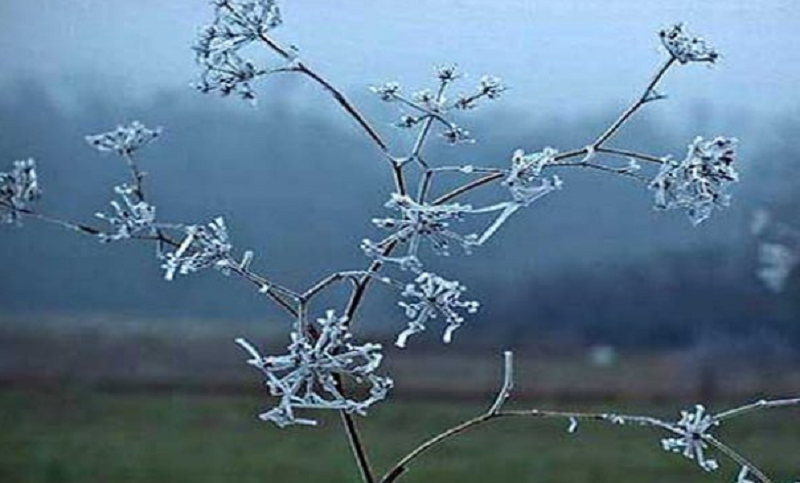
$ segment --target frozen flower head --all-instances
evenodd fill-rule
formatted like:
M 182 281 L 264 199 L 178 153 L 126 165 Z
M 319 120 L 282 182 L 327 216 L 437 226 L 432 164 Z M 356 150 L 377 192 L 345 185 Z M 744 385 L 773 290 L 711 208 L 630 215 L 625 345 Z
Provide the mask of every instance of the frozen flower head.
M 737 142 L 735 138 L 718 137 L 707 141 L 698 136 L 689 147 L 686 158 L 682 162 L 665 161 L 660 171 L 650 184 L 650 188 L 655 192 L 655 205 L 657 209 L 685 209 L 692 223 L 696 225 L 707 219 L 714 209 L 728 206 L 730 197 L 726 192 L 728 185 L 738 181 L 738 174 L 734 166 Z
M 461 77 L 461 74 L 458 70 L 457 65 L 453 64 L 437 66 L 435 70 L 438 78 L 443 82 L 451 82 Z
M 173 280 L 176 273 L 184 275 L 210 267 L 215 267 L 225 272 L 230 269 L 232 261 L 231 255 L 232 249 L 224 219 L 219 217 L 205 226 L 188 226 L 184 228 L 185 237 L 176 250 L 163 255 L 164 262 L 162 266 L 165 270 L 165 279 L 169 281 Z
M 382 85 L 370 87 L 370 90 L 379 96 L 382 101 L 387 102 L 391 102 L 397 100 L 401 87 L 399 83 L 395 82 L 388 82 Z
M 661 441 L 664 450 L 681 454 L 687 458 L 695 460 L 700 467 L 707 471 L 713 471 L 719 468 L 716 460 L 707 458 L 705 454 L 708 444 L 705 439 L 710 436 L 707 432 L 719 424 L 712 415 L 707 414 L 705 408 L 701 405 L 697 405 L 694 411 L 682 411 L 680 420 L 673 425 L 673 430 L 680 435 L 675 438 L 666 438 Z
M 99 151 L 104 152 L 114 152 L 122 156 L 130 155 L 142 147 L 152 142 L 158 138 L 161 133 L 161 128 L 152 129 L 146 128 L 143 124 L 138 121 L 133 121 L 129 126 L 120 126 L 111 131 L 95 135 L 86 136 L 86 141 L 93 147 Z
M 155 222 L 156 216 L 155 207 L 141 200 L 137 197 L 135 189 L 127 185 L 119 185 L 114 190 L 121 199 L 121 203 L 115 200 L 110 203 L 114 211 L 114 214 L 97 213 L 96 216 L 110 224 L 113 229 L 113 233 L 100 233 L 100 241 L 107 242 L 128 239 L 138 235 L 152 235 L 155 231 Z
M 407 95 L 401 91 L 400 85 L 395 82 L 389 82 L 379 86 L 370 87 L 372 91 L 378 95 L 384 102 L 395 102 L 404 112 L 399 121 L 395 122 L 396 126 L 405 129 L 424 126 L 424 134 L 433 127 L 447 144 L 473 143 L 474 139 L 467 130 L 460 127 L 454 120 L 454 111 L 472 109 L 478 106 L 481 99 L 495 100 L 507 89 L 498 78 L 491 76 L 482 77 L 476 89 L 470 93 L 461 93 L 453 103 L 448 99 L 448 91 L 449 87 L 463 77 L 455 65 L 439 66 L 435 70 L 439 86 L 419 90 Z
M 800 263 L 800 250 L 781 243 L 773 242 L 766 242 L 760 244 L 758 248 L 758 257 L 759 267 L 757 273 L 758 276 L 767 287 L 775 292 L 781 292 L 785 287 L 792 274 Z
M 373 223 L 380 228 L 394 232 L 380 244 L 367 240 L 362 243 L 362 248 L 368 256 L 378 257 L 384 247 L 391 243 L 407 243 L 408 247 L 406 257 L 384 258 L 384 260 L 397 262 L 406 267 L 418 265 L 418 250 L 423 239 L 428 241 L 436 254 L 449 255 L 451 244 L 455 243 L 460 246 L 468 253 L 477 240 L 477 234 L 462 235 L 450 229 L 453 221 L 462 221 L 464 216 L 473 211 L 471 205 L 449 204 L 442 205 L 422 204 L 418 203 L 408 196 L 394 193 L 385 206 L 390 209 L 398 211 L 400 217 L 373 219 Z
M 664 29 L 659 32 L 659 36 L 663 45 L 673 58 L 684 64 L 690 62 L 705 62 L 714 63 L 719 58 L 719 54 L 701 38 L 692 36 L 686 32 L 683 24 L 677 24 L 667 29 Z
M 317 320 L 315 338 L 311 338 L 299 329 L 291 334 L 291 340 L 286 355 L 263 357 L 253 346 L 243 339 L 236 340 L 251 356 L 249 364 L 259 369 L 264 375 L 271 394 L 279 398 L 279 405 L 259 415 L 262 420 L 272 422 L 281 427 L 297 424 L 316 425 L 317 421 L 297 417 L 296 410 L 315 409 L 325 409 L 342 410 L 363 415 L 370 406 L 384 399 L 393 385 L 392 380 L 375 374 L 382 360 L 381 345 L 370 343 L 359 345 L 354 343 L 352 336 L 347 329 L 345 318 L 337 317 L 333 311 L 328 311 L 324 317 Z M 362 387 L 368 387 L 368 393 L 361 398 L 346 396 L 342 391 L 341 383 L 347 381 Z
M 556 150 L 549 147 L 540 152 L 527 154 L 522 150 L 515 151 L 512 157 L 511 170 L 503 183 L 508 187 L 514 202 L 526 207 L 543 196 L 561 188 L 563 183 L 556 175 L 552 179 L 540 177 L 544 167 L 555 162 Z
M 485 76 L 481 77 L 478 90 L 480 94 L 490 99 L 497 99 L 506 89 L 499 77 L 485 75 Z
M 259 68 L 250 60 L 246 59 L 240 55 L 243 48 L 256 41 L 263 40 L 270 31 L 282 23 L 280 10 L 275 0 L 211 0 L 215 15 L 214 22 L 201 30 L 193 47 L 196 54 L 196 60 L 203 70 L 199 81 L 194 86 L 203 93 L 215 91 L 225 96 L 235 94 L 246 100 L 255 100 L 255 95 L 251 83 L 256 78 L 267 74 L 270 70 Z
M 457 281 L 448 281 L 435 274 L 424 272 L 419 275 L 413 283 L 407 285 L 401 295 L 412 300 L 399 302 L 400 306 L 404 308 L 406 316 L 410 319 L 408 326 L 397 338 L 396 345 L 402 348 L 406 346 L 408 338 L 413 335 L 425 330 L 427 321 L 442 316 L 446 325 L 443 340 L 446 344 L 452 341 L 453 332 L 464 323 L 464 318 L 458 311 L 465 311 L 471 314 L 477 312 L 480 304 L 475 301 L 464 301 L 459 298 L 467 289 Z
M 0 222 L 11 223 L 19 222 L 19 210 L 27 209 L 29 205 L 39 199 L 41 195 L 35 163 L 33 159 L 15 161 L 11 172 L 0 172 Z
M 444 130 L 441 135 L 447 144 L 472 143 L 474 142 L 469 132 L 453 124 L 452 126 Z

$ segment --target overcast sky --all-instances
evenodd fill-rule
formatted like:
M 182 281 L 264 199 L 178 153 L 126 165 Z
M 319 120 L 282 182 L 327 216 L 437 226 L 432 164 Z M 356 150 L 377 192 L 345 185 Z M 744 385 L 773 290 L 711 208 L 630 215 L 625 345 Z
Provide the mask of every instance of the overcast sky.
M 796 32 L 800 21 L 800 6 L 794 0 L 671 0 L 538 1 L 526 0 L 428 0 L 415 2 L 392 0 L 286 0 L 282 3 L 286 23 L 278 32 L 282 40 L 298 45 L 304 58 L 350 92 L 386 80 L 397 80 L 411 87 L 425 87 L 432 64 L 457 62 L 476 79 L 484 72 L 499 75 L 514 89 L 507 101 L 531 109 L 574 112 L 586 108 L 608 106 L 632 96 L 634 88 L 643 84 L 659 60 L 655 30 L 672 22 L 684 21 L 716 45 L 726 58 L 714 70 L 694 65 L 672 77 L 664 88 L 674 99 L 665 109 L 674 113 L 702 99 L 720 107 L 746 108 L 772 113 L 793 108 L 800 79 L 800 46 Z M 64 98 L 92 78 L 135 100 L 159 90 L 184 88 L 196 72 L 189 47 L 197 28 L 210 20 L 207 0 L 1 0 L 0 5 L 0 80 L 48 77 L 55 92 Z

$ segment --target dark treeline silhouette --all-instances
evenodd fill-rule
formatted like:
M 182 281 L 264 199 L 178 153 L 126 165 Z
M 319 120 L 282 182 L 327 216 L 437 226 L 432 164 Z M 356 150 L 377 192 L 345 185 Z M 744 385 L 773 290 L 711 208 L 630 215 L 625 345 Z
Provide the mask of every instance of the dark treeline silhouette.
M 753 277 L 754 244 L 746 228 L 754 206 L 791 202 L 795 185 L 785 183 L 784 166 L 799 158 L 792 140 L 797 121 L 776 119 L 774 133 L 762 143 L 747 116 L 712 113 L 700 107 L 678 123 L 648 111 L 619 138 L 619 145 L 680 158 L 693 135 L 731 134 L 743 138 L 742 167 L 745 182 L 736 187 L 734 206 L 695 230 L 681 213 L 654 213 L 650 192 L 629 180 L 592 172 L 565 172 L 566 188 L 519 214 L 490 243 L 472 255 L 430 260 L 431 269 L 464 282 L 484 306 L 459 337 L 488 337 L 505 342 L 564 333 L 586 343 L 669 346 L 687 344 L 710 331 L 751 336 L 758 331 L 800 342 L 800 313 L 791 290 L 777 297 L 764 290 Z M 302 109 L 278 94 L 294 88 L 279 82 L 268 87 L 257 110 L 231 106 L 234 101 L 203 98 L 194 93 L 163 93 L 148 102 L 136 103 L 101 89 L 86 89 L 67 110 L 51 98 L 49 89 L 31 82 L 7 86 L 0 94 L 0 152 L 4 165 L 29 156 L 37 158 L 45 193 L 41 210 L 68 218 L 86 220 L 107 207 L 114 185 L 125 180 L 126 170 L 116 158 L 93 153 L 82 137 L 136 119 L 166 128 L 163 139 L 140 154 L 150 193 L 163 220 L 201 223 L 223 214 L 237 248 L 256 250 L 256 267 L 291 286 L 302 287 L 334 270 L 362 268 L 367 261 L 357 248 L 361 238 L 380 236 L 369 220 L 381 214 L 392 183 L 385 165 L 348 119 L 342 118 L 322 95 Z M 0 312 L 33 314 L 99 312 L 146 316 L 275 318 L 277 313 L 241 282 L 208 272 L 165 283 L 151 246 L 129 243 L 102 245 L 95 240 L 31 221 L 24 228 L 2 227 L 0 238 Z M 431 143 L 429 159 L 446 164 L 506 164 L 517 147 L 531 151 L 548 145 L 565 150 L 583 145 L 613 117 L 620 106 L 616 105 L 576 120 L 495 107 L 464 117 L 464 125 L 479 138 L 476 145 L 453 148 Z M 372 330 L 395 328 L 404 322 L 393 295 L 379 289 L 364 310 L 365 326 Z M 395 113 L 370 97 L 357 98 L 383 131 L 390 133 Z M 472 201 L 477 204 L 499 192 L 490 190 Z M 407 141 L 402 134 L 389 134 L 394 143 Z

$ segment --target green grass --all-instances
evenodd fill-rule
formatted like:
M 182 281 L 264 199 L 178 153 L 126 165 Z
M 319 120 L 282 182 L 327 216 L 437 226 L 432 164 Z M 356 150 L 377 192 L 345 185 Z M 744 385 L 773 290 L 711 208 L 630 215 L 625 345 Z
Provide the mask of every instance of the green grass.
M 48 393 L 9 391 L 0 394 L 0 482 L 30 483 L 47 482 L 229 482 L 358 482 L 336 414 L 324 417 L 322 427 L 279 430 L 254 418 L 264 401 L 250 396 L 229 396 L 100 394 L 77 390 Z M 402 482 L 555 482 L 588 483 L 733 481 L 738 468 L 723 460 L 723 471 L 709 476 L 682 457 L 661 451 L 659 443 L 660 434 L 649 429 L 582 424 L 577 435 L 569 435 L 563 423 L 517 420 L 499 422 L 457 439 L 424 456 Z M 359 420 L 376 468 L 384 468 L 430 434 L 476 414 L 483 406 L 466 404 L 390 402 L 375 409 L 368 418 Z M 786 410 L 752 416 L 724 428 L 721 437 L 746 453 L 783 483 L 800 476 L 800 410 Z M 628 407 L 632 411 L 672 415 L 674 407 Z

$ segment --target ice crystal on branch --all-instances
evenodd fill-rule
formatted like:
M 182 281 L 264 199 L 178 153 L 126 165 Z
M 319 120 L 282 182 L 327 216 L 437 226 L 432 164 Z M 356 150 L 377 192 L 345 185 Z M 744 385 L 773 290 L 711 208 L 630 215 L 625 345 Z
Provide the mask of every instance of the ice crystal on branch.
M 719 54 L 702 38 L 693 36 L 686 32 L 683 24 L 677 24 L 667 29 L 664 29 L 659 32 L 659 36 L 663 45 L 673 58 L 677 59 L 680 63 L 699 62 L 705 62 L 714 63 L 719 58 Z
M 380 244 L 367 240 L 362 243 L 362 248 L 368 256 L 379 257 L 383 247 L 393 242 L 408 243 L 407 253 L 404 257 L 384 258 L 384 260 L 397 262 L 407 266 L 410 261 L 412 265 L 417 265 L 419 247 L 423 239 L 427 239 L 436 254 L 449 255 L 451 243 L 454 242 L 468 252 L 478 239 L 476 234 L 463 235 L 451 230 L 451 222 L 463 221 L 463 216 L 474 211 L 470 205 L 452 204 L 436 205 L 418 203 L 408 196 L 394 193 L 385 206 L 400 213 L 398 217 L 373 219 L 373 223 L 380 228 L 395 232 Z
M 427 322 L 440 316 L 444 317 L 446 325 L 443 340 L 446 344 L 452 341 L 453 332 L 461 326 L 465 319 L 458 311 L 465 311 L 471 314 L 477 312 L 480 304 L 475 301 L 464 301 L 459 298 L 467 289 L 457 281 L 448 281 L 435 274 L 424 272 L 419 275 L 413 283 L 408 284 L 402 292 L 402 297 L 414 300 L 409 302 L 403 301 L 397 303 L 404 308 L 406 316 L 411 319 L 406 330 L 400 333 L 396 341 L 397 347 L 405 347 L 409 337 L 424 330 Z
M 122 156 L 126 156 L 132 154 L 142 147 L 154 141 L 161 133 L 161 128 L 151 129 L 148 128 L 138 121 L 134 121 L 129 126 L 120 126 L 111 131 L 95 135 L 86 136 L 86 141 L 93 147 L 99 151 L 104 152 L 114 152 Z
M 115 193 L 121 197 L 121 203 L 115 200 L 110 203 L 114 210 L 114 214 L 96 213 L 97 217 L 109 223 L 114 230 L 113 233 L 100 233 L 101 241 L 106 242 L 128 239 L 137 235 L 150 235 L 155 232 L 156 208 L 138 198 L 135 188 L 123 184 L 114 188 Z
M 41 196 L 35 162 L 33 159 L 15 161 L 11 172 L 0 172 L 0 222 L 9 223 L 19 223 L 19 210 L 27 209 L 30 204 L 38 200 Z
M 663 450 L 679 453 L 688 458 L 695 460 L 700 467 L 707 471 L 715 471 L 719 466 L 716 460 L 707 458 L 705 454 L 708 444 L 705 440 L 710 429 L 715 427 L 719 424 L 712 415 L 706 413 L 704 406 L 698 404 L 693 411 L 682 411 L 680 420 L 674 424 L 674 428 L 680 435 L 676 438 L 666 438 L 662 440 Z
M 211 0 L 215 15 L 214 22 L 201 30 L 193 47 L 196 54 L 196 61 L 203 68 L 199 82 L 194 85 L 198 90 L 204 93 L 216 91 L 224 96 L 235 94 L 246 100 L 255 100 L 255 95 L 250 82 L 261 76 L 268 74 L 270 70 L 257 67 L 254 62 L 241 56 L 241 49 L 256 41 L 263 40 L 270 31 L 282 23 L 280 10 L 275 0 Z
M 718 137 L 707 141 L 698 136 L 689 147 L 686 158 L 680 162 L 665 160 L 660 171 L 650 184 L 650 188 L 655 191 L 655 204 L 657 209 L 685 209 L 692 223 L 696 225 L 707 219 L 715 207 L 720 208 L 729 206 L 729 196 L 725 191 L 729 185 L 738 181 L 738 174 L 734 166 L 737 140 L 733 138 Z
M 372 343 L 357 345 L 347 328 L 345 318 L 339 317 L 331 310 L 324 317 L 317 320 L 316 329 L 317 335 L 313 340 L 299 328 L 291 334 L 291 341 L 285 355 L 264 357 L 250 344 L 241 338 L 236 340 L 251 356 L 249 364 L 259 369 L 266 376 L 266 383 L 272 395 L 280 398 L 279 405 L 259 415 L 262 420 L 272 422 L 281 427 L 295 424 L 316 425 L 316 420 L 300 418 L 295 414 L 298 409 L 322 409 L 343 410 L 349 413 L 364 414 L 370 406 L 384 399 L 393 385 L 392 379 L 374 374 L 382 360 L 381 345 Z M 346 396 L 340 384 L 344 381 L 353 382 L 360 386 L 369 386 L 368 394 L 362 399 Z
M 165 279 L 169 281 L 173 280 L 176 273 L 184 275 L 214 266 L 226 273 L 233 262 L 231 257 L 232 247 L 223 218 L 218 217 L 205 226 L 192 225 L 184 227 L 185 237 L 178 247 L 173 252 L 169 252 L 163 255 L 164 262 L 162 267 L 165 271 Z
M 514 201 L 524 206 L 529 205 L 546 194 L 561 188 L 562 184 L 561 180 L 556 175 L 551 179 L 541 177 L 541 173 L 544 167 L 555 162 L 556 150 L 548 147 L 541 152 L 526 154 L 521 150 L 516 150 L 512 158 L 512 164 L 510 172 L 503 183 L 509 188 Z

